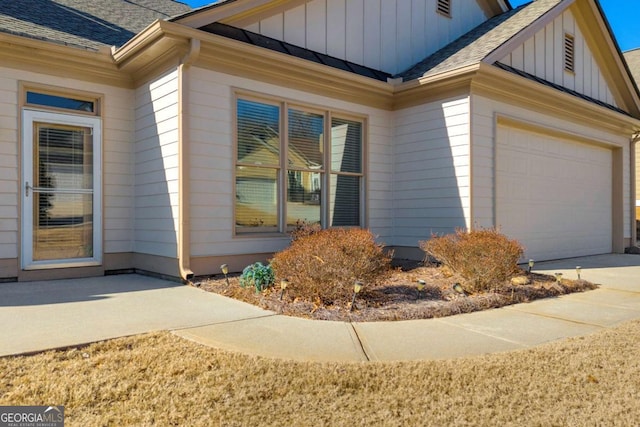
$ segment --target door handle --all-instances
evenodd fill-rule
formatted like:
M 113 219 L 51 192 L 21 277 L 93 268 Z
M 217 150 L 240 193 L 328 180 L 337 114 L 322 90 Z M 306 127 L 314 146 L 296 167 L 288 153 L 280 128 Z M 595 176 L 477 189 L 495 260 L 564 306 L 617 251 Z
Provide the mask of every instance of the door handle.
M 25 186 L 26 196 L 27 197 L 29 197 L 29 192 L 32 188 L 29 183 L 30 182 L 26 182 Z

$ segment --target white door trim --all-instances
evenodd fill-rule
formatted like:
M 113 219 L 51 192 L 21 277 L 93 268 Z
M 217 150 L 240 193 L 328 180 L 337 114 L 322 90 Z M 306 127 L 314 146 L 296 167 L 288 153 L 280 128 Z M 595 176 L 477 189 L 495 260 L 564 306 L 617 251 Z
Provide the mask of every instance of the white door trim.
M 21 247 L 21 266 L 23 270 L 88 266 L 101 265 L 102 261 L 102 152 L 101 119 L 97 117 L 58 113 L 27 109 L 23 109 L 22 114 L 22 173 L 20 190 L 22 203 L 21 228 L 22 232 Z M 84 258 L 38 261 L 33 261 L 33 223 L 32 192 L 27 191 L 27 185 L 33 184 L 33 164 L 34 122 L 86 127 L 91 128 L 93 133 L 93 257 Z

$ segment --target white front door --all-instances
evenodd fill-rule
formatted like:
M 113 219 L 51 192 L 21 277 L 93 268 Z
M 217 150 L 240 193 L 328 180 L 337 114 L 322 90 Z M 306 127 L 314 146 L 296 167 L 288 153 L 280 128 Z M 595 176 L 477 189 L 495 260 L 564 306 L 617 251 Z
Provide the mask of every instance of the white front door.
M 25 109 L 23 113 L 22 202 L 22 269 L 29 269 L 99 265 L 102 258 L 101 214 L 101 120 L 96 117 L 45 112 Z

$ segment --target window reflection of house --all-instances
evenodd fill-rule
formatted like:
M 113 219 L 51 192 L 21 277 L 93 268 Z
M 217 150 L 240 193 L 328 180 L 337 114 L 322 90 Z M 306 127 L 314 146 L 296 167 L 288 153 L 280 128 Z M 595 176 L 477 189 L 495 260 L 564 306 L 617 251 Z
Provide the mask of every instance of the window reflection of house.
M 289 157 L 288 162 L 288 168 L 297 168 L 288 172 L 289 181 L 288 186 L 287 201 L 310 204 L 320 204 L 321 176 L 321 172 L 304 172 L 298 169 L 315 170 L 321 170 L 323 162 L 323 152 L 322 148 L 323 134 L 316 135 L 311 135 L 304 137 L 290 138 L 288 150 Z
M 337 226 L 356 226 L 361 223 L 362 137 L 362 122 L 332 117 L 330 135 L 327 139 L 325 126 L 329 118 L 327 112 L 322 114 L 291 108 L 287 108 L 286 135 L 281 135 L 279 131 L 282 127 L 280 114 L 281 108 L 270 104 L 238 99 L 238 152 L 236 172 L 236 232 L 282 231 L 282 227 L 290 228 L 301 221 L 320 224 L 326 227 Z M 285 201 L 285 205 L 279 206 L 280 196 Z M 279 219 L 284 217 L 284 226 Z

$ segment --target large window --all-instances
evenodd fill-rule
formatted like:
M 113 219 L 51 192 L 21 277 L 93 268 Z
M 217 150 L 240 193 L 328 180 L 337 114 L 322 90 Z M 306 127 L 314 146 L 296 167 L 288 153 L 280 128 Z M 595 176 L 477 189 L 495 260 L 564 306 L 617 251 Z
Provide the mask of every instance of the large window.
M 363 148 L 363 122 L 326 111 L 322 111 L 291 105 L 285 102 L 271 102 L 240 97 L 237 101 L 237 138 L 235 214 L 236 233 L 281 232 L 290 230 L 301 222 L 325 226 L 362 226 Z

